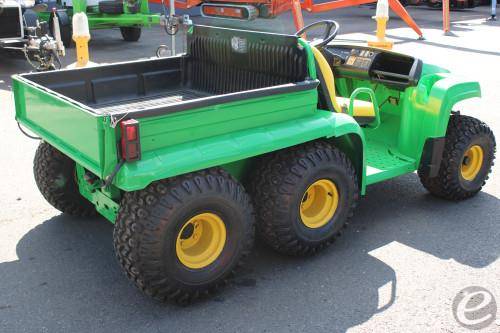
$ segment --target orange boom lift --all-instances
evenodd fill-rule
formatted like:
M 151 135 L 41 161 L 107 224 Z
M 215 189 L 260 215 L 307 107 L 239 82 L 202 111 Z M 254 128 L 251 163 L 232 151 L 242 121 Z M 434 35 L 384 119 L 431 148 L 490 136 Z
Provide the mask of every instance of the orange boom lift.
M 292 10 L 295 25 L 298 31 L 303 27 L 302 9 L 314 13 L 329 11 L 341 8 L 349 7 L 372 3 L 376 2 L 376 0 L 335 0 L 318 3 L 314 3 L 314 0 L 281 0 L 175 0 L 175 7 L 179 9 L 189 9 L 197 6 L 201 6 L 201 12 L 203 16 L 230 19 L 251 20 L 258 17 L 267 18 L 273 18 L 286 11 Z M 423 34 L 419 27 L 413 19 L 398 0 L 389 0 L 389 6 L 398 16 L 422 38 Z M 161 0 L 149 0 L 153 2 L 161 3 Z

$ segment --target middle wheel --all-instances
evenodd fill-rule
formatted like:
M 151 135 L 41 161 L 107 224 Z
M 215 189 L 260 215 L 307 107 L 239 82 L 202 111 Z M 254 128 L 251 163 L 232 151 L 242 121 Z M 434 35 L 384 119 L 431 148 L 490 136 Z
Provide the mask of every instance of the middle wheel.
M 279 252 L 290 255 L 300 255 L 313 253 L 331 243 L 335 237 L 345 225 L 352 213 L 359 196 L 358 184 L 354 167 L 345 154 L 327 142 L 317 141 L 277 152 L 269 155 L 261 161 L 252 178 L 251 191 L 257 215 L 257 229 L 262 239 L 273 248 Z

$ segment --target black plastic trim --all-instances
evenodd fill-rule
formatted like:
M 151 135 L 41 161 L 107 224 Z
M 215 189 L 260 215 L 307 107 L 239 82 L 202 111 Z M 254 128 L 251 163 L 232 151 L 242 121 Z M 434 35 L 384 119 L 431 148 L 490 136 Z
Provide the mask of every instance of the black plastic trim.
M 365 79 L 381 83 L 399 90 L 403 90 L 410 86 L 416 86 L 421 77 L 423 67 L 423 63 L 420 59 L 407 55 L 385 50 L 358 45 L 330 44 L 326 49 L 329 55 L 328 58 L 331 65 L 333 65 L 333 69 L 337 77 Z M 384 56 L 404 58 L 413 62 L 407 75 L 400 73 L 392 73 L 388 70 L 382 71 L 389 76 L 393 76 L 396 80 L 391 80 L 390 78 L 380 79 L 375 76 L 376 64 Z M 369 68 L 354 67 L 346 64 L 349 52 L 353 49 L 370 51 L 374 54 L 369 57 L 372 59 Z M 337 57 L 338 62 L 334 62 L 334 57 Z M 344 53 L 337 50 L 344 50 Z
M 376 117 L 368 116 L 355 116 L 353 117 L 360 126 L 363 126 L 371 124 L 372 122 L 376 120 Z
M 420 80 L 423 67 L 423 61 L 419 59 L 415 58 L 416 61 L 414 63 L 410 71 L 409 76 L 409 83 L 412 87 L 417 85 L 419 80 Z
M 420 164 L 420 168 L 423 173 L 428 175 L 428 177 L 436 177 L 438 174 L 442 159 L 445 145 L 445 140 L 444 136 L 439 138 L 428 138 L 425 143 Z
M 213 96 L 193 100 L 147 110 L 140 110 L 128 112 L 113 113 L 113 116 L 124 117 L 124 119 L 150 117 L 159 116 L 198 108 L 207 107 L 215 105 L 257 98 L 259 98 L 288 93 L 304 91 L 318 88 L 319 80 L 313 80 L 311 81 L 305 81 L 297 83 L 293 83 L 270 87 L 246 91 Z

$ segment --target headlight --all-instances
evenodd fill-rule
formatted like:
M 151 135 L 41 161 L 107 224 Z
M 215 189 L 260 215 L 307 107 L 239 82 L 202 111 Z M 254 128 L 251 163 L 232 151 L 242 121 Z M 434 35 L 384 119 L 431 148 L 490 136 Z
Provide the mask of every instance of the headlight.
M 35 0 L 18 0 L 19 4 L 23 7 L 26 8 L 30 8 L 34 7 L 35 3 Z

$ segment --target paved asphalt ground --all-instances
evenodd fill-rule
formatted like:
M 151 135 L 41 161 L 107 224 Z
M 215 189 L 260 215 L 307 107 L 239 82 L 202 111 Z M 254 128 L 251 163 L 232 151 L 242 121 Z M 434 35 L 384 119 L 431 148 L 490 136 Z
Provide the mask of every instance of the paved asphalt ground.
M 101 218 L 82 220 L 62 215 L 47 204 L 37 190 L 32 175 L 32 161 L 37 143 L 21 135 L 14 120 L 14 107 L 10 91 L 10 75 L 30 70 L 22 60 L 2 58 L 0 65 L 0 332 L 339 332 L 466 332 L 453 318 L 451 307 L 453 299 L 462 288 L 473 285 L 485 287 L 500 301 L 500 167 L 495 168 L 482 193 L 465 202 L 453 203 L 433 198 L 422 188 L 416 175 L 412 174 L 369 187 L 367 195 L 361 202 L 349 229 L 333 246 L 315 257 L 298 259 L 283 257 L 258 244 L 244 271 L 220 295 L 186 308 L 159 304 L 144 296 L 127 281 L 115 259 L 112 246 L 112 225 Z M 409 10 L 423 28 L 427 40 L 417 41 L 413 32 L 395 18 L 389 22 L 389 34 L 396 42 L 395 49 L 451 69 L 455 74 L 481 81 L 484 98 L 465 103 L 458 108 L 487 122 L 500 139 L 500 24 L 485 22 L 487 7 L 452 13 L 452 35 L 444 37 L 440 29 L 440 12 L 421 7 Z M 95 62 L 110 62 L 153 56 L 156 46 L 169 41 L 159 28 L 145 30 L 139 43 L 122 43 L 118 31 L 99 31 L 92 34 L 91 57 Z M 375 11 L 367 7 L 358 7 L 306 18 L 307 23 L 318 17 L 338 19 L 342 27 L 341 38 L 363 40 L 373 33 L 374 24 L 369 18 Z M 258 28 L 292 32 L 293 28 L 289 15 L 276 20 L 255 22 Z M 482 332 L 500 332 L 500 322 L 496 322 Z M 73 62 L 74 54 L 71 49 L 64 63 Z

